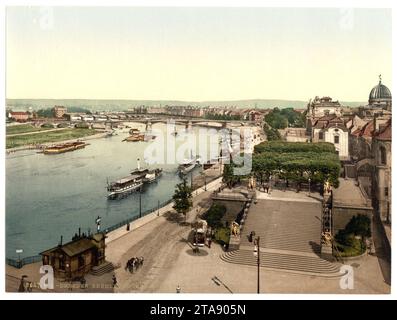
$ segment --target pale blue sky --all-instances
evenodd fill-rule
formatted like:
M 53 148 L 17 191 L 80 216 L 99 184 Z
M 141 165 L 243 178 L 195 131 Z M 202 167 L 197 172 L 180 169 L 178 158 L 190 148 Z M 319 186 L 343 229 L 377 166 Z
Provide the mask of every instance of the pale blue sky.
M 261 8 L 196 8 L 56 7 L 50 11 L 36 7 L 9 7 L 7 11 L 7 98 L 70 98 L 224 100 L 265 98 L 272 99 L 295 99 L 306 100 L 316 95 L 329 95 L 340 100 L 366 101 L 369 90 L 377 83 L 379 72 L 383 75 L 384 83 L 391 88 L 391 9 L 349 9 Z

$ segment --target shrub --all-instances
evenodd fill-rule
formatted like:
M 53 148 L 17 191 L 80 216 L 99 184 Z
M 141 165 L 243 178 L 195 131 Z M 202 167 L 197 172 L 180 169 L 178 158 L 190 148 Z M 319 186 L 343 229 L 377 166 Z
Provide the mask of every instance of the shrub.
M 218 228 L 215 233 L 215 240 L 222 245 L 226 243 L 229 243 L 230 235 L 230 228 L 222 227 L 223 228 Z
M 226 209 L 225 205 L 213 204 L 209 210 L 204 214 L 203 219 L 207 221 L 208 225 L 214 229 L 219 228 L 222 226 L 221 220 L 225 213 L 226 213 Z

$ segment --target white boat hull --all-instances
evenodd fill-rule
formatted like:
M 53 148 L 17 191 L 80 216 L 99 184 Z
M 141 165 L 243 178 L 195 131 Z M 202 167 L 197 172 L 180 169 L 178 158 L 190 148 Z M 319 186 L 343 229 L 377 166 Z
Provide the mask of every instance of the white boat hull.
M 124 194 L 136 191 L 139 188 L 143 185 L 143 182 L 139 182 L 141 183 L 134 184 L 130 186 L 114 190 L 108 193 L 108 197 L 112 197 L 117 195 Z
M 195 168 L 196 164 L 194 163 L 191 164 L 187 166 L 184 166 L 180 168 L 180 173 L 182 174 L 186 174 L 193 170 Z

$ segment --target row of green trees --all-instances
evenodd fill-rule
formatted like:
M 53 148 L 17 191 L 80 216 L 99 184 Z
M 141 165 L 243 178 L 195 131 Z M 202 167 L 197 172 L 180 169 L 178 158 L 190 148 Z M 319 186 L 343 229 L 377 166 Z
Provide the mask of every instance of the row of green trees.
M 310 179 L 314 183 L 323 183 L 328 180 L 333 186 L 338 187 L 339 183 L 338 179 L 339 177 L 341 168 L 339 158 L 333 145 L 329 143 L 296 143 L 279 141 L 275 142 L 265 142 L 255 147 L 255 151 L 252 158 L 252 169 L 249 175 L 253 175 L 261 181 L 266 181 L 270 175 L 277 175 L 279 178 L 300 183 L 306 182 Z M 234 174 L 234 164 L 225 165 L 223 179 L 230 187 L 243 177 Z
M 53 109 L 54 108 L 46 108 L 44 109 L 39 109 L 36 113 L 38 117 L 43 118 L 51 118 L 54 116 Z M 68 107 L 68 112 L 77 113 L 82 113 L 91 114 L 91 112 L 87 109 L 80 107 Z
M 283 129 L 289 127 L 305 127 L 305 114 L 296 111 L 292 108 L 286 108 L 280 109 L 276 107 L 269 113 L 265 116 L 265 120 L 272 128 L 277 129 Z
M 271 141 L 262 143 L 255 146 L 254 150 L 255 154 L 267 152 L 290 153 L 303 152 L 328 153 L 335 153 L 335 148 L 332 143 L 324 142 L 315 143 L 299 142 Z

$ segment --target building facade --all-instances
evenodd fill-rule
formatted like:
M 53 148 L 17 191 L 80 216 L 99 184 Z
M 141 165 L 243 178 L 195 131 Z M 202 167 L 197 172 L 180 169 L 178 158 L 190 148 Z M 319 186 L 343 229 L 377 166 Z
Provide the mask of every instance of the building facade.
M 349 133 L 346 127 L 343 119 L 335 114 L 331 115 L 326 115 L 320 118 L 315 121 L 312 127 L 311 137 L 311 141 L 315 143 L 318 142 L 328 142 L 334 144 L 336 152 L 338 153 L 340 160 L 349 160 Z
M 372 153 L 374 160 L 373 183 L 372 182 L 373 190 L 373 197 L 374 201 L 373 205 L 380 215 L 381 219 L 387 223 L 391 223 L 391 155 L 391 138 L 392 134 L 391 125 L 391 118 L 390 121 L 374 135 L 372 142 Z
M 29 118 L 30 116 L 28 112 L 10 112 L 9 117 L 10 118 L 18 122 L 26 122 Z
M 67 112 L 67 108 L 62 106 L 55 106 L 53 109 L 53 113 L 55 118 L 62 118 Z
M 40 253 L 43 265 L 51 265 L 54 271 L 54 276 L 58 278 L 67 279 L 75 279 L 83 276 L 91 271 L 92 267 L 100 265 L 105 262 L 105 239 L 106 237 L 104 233 L 99 233 L 89 236 L 76 234 L 72 241 L 65 244 L 61 244 L 53 248 Z
M 374 211 L 380 218 L 384 222 L 391 223 L 391 150 L 392 124 L 391 113 L 392 99 L 389 88 L 382 84 L 380 79 L 378 85 L 371 89 L 369 96 L 368 105 L 359 108 L 359 115 L 352 119 L 349 140 L 349 148 L 352 160 L 355 166 L 356 176 L 358 182 L 361 188 L 366 192 L 368 197 L 372 199 Z

